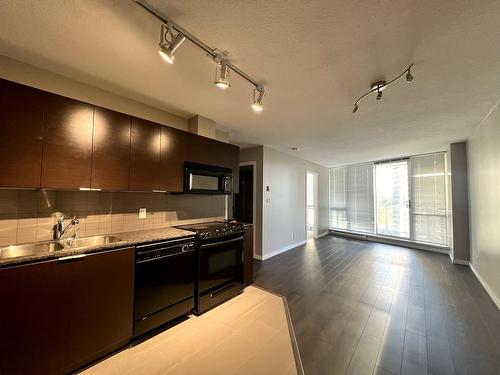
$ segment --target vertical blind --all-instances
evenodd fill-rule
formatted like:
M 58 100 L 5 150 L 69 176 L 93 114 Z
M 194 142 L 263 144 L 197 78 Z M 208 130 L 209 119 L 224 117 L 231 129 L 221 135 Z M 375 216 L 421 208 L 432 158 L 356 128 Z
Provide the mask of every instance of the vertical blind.
M 373 163 L 362 164 L 335 168 L 330 169 L 330 200 L 331 204 L 330 217 L 331 226 L 336 229 L 358 232 L 370 233 L 374 233 L 374 205 L 373 182 Z
M 424 242 L 447 246 L 447 225 L 446 196 L 446 176 L 445 153 L 433 154 L 410 157 L 411 173 L 412 195 L 412 209 L 411 213 L 412 217 L 414 237 L 416 241 Z

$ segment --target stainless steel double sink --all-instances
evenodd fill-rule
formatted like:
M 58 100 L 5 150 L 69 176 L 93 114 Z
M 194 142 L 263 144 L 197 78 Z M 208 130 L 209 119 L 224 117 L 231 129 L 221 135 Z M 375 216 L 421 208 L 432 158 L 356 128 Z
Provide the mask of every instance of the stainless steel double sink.
M 121 239 L 115 236 L 101 235 L 103 236 L 94 236 L 72 239 L 56 240 L 25 244 L 8 246 L 0 249 L 0 259 L 12 258 L 35 255 L 60 251 L 65 250 L 70 250 L 105 245 L 123 241 Z

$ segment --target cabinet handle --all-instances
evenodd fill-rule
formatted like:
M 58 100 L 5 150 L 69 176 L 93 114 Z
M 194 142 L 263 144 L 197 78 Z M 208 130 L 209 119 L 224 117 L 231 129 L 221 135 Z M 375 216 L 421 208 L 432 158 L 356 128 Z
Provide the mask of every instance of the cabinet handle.
M 82 259 L 86 257 L 86 254 L 80 254 L 76 255 L 62 257 L 59 257 L 58 260 L 60 262 L 75 260 Z

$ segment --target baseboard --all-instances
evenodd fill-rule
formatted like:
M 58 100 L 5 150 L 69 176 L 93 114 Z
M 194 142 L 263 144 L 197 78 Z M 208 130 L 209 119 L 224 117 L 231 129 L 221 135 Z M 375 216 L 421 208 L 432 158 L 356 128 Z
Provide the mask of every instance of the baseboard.
M 294 248 L 298 246 L 300 246 L 308 242 L 306 241 L 308 240 L 305 240 L 292 244 L 280 249 L 268 254 L 263 255 L 261 258 L 261 260 L 266 260 L 281 253 L 285 252 Z
M 467 266 L 471 265 L 469 260 L 462 260 L 454 258 L 451 250 L 450 249 L 449 256 L 450 258 L 452 263 L 455 264 Z
M 468 261 L 457 259 L 452 258 L 452 263 L 455 264 L 467 266 L 469 266 L 469 263 L 471 262 Z
M 259 260 L 263 260 L 261 255 L 255 254 L 253 258 Z
M 479 274 L 474 267 L 471 262 L 469 262 L 469 266 L 472 271 L 476 277 L 482 285 L 499 310 L 500 310 L 500 298 L 496 296 L 493 290 Z
M 329 231 L 326 231 L 320 234 L 319 233 L 317 238 L 320 238 L 324 236 L 329 234 Z

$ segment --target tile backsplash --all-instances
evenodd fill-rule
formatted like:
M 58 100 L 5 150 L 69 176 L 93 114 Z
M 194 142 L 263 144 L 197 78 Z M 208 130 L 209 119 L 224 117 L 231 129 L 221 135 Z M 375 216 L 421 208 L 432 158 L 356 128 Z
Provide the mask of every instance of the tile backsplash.
M 54 225 L 62 214 L 68 223 L 75 215 L 80 221 L 78 235 L 85 236 L 164 227 L 195 222 L 217 220 L 223 219 L 225 214 L 225 196 L 187 195 L 174 195 L 155 193 L 98 192 L 50 190 L 0 190 L 0 246 L 19 243 L 47 240 L 52 239 Z M 147 212 L 145 219 L 139 219 L 139 208 L 146 208 Z M 73 231 L 69 230 L 69 236 Z

